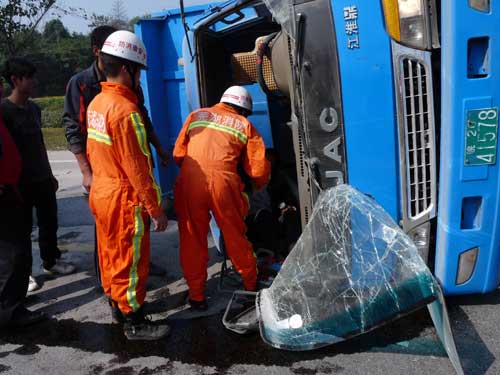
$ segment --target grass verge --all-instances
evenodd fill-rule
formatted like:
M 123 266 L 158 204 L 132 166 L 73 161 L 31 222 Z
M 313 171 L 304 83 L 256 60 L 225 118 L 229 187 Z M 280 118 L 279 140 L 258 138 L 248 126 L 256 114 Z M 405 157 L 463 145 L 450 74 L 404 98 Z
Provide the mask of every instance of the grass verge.
M 56 150 L 67 150 L 67 142 L 65 137 L 63 128 L 42 128 L 42 132 L 43 134 L 44 140 L 47 150 L 53 151 Z

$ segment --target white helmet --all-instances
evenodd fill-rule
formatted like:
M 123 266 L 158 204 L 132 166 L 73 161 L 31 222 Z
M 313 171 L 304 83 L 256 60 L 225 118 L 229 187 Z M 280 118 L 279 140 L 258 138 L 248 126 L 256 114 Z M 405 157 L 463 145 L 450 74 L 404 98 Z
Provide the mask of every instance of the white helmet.
M 252 113 L 253 102 L 250 94 L 244 87 L 238 86 L 230 86 L 224 93 L 221 98 L 220 102 L 232 104 L 239 107 L 247 110 Z
M 147 68 L 146 61 L 146 49 L 141 39 L 132 32 L 124 30 L 120 30 L 110 34 L 104 43 L 101 52 L 130 61 L 134 62 L 140 65 L 144 68 Z

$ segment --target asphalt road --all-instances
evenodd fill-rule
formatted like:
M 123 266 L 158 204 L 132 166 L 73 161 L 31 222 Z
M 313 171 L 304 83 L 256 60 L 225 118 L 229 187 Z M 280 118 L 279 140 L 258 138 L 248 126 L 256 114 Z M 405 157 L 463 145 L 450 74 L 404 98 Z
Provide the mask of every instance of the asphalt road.
M 109 307 L 96 289 L 93 267 L 93 230 L 92 219 L 81 193 L 79 172 L 69 153 L 59 152 L 50 155 L 54 172 L 60 181 L 59 206 L 61 228 L 59 232 L 60 247 L 68 251 L 63 256 L 78 265 L 78 273 L 53 279 L 40 275 L 40 262 L 35 241 L 33 272 L 44 286 L 28 298 L 30 309 L 41 309 L 51 315 L 51 319 L 33 327 L 20 330 L 8 330 L 0 332 L 0 374 L 124 374 L 323 374 L 453 374 L 454 370 L 438 339 L 426 308 L 378 329 L 345 342 L 308 352 L 292 352 L 275 349 L 265 344 L 258 333 L 241 336 L 226 330 L 221 322 L 223 309 L 230 295 L 218 292 L 217 283 L 221 260 L 212 246 L 211 253 L 209 290 L 210 316 L 194 319 L 185 311 L 186 288 L 178 263 L 178 238 L 176 222 L 171 221 L 166 233 L 152 235 L 153 274 L 148 283 L 148 309 L 154 318 L 168 321 L 172 328 L 171 336 L 159 342 L 127 342 L 119 328 L 110 324 Z M 490 295 L 448 298 L 450 318 L 458 350 L 466 374 L 500 374 L 500 366 L 496 358 L 500 353 L 500 325 L 497 321 L 500 309 L 500 290 Z

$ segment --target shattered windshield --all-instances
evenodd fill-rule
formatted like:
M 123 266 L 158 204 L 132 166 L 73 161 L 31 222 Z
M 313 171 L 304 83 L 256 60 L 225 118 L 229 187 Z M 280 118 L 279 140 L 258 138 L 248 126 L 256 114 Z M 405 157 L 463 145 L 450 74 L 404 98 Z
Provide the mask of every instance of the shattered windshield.
M 271 287 L 260 292 L 258 299 L 261 332 L 263 339 L 272 346 L 294 350 L 307 350 L 344 340 L 355 335 L 368 331 L 388 321 L 432 302 L 437 297 L 437 287 L 432 276 L 413 243 L 402 231 L 387 213 L 371 198 L 346 185 L 341 185 L 322 193 L 317 202 L 312 216 L 302 235 L 287 258 Z

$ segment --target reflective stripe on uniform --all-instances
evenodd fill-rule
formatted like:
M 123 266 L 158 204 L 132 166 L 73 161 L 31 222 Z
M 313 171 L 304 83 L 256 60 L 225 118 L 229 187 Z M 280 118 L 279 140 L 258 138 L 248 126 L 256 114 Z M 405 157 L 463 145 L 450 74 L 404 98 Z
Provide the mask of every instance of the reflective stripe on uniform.
M 161 190 L 156 181 L 153 175 L 153 170 L 151 162 L 151 155 L 149 150 L 145 126 L 144 125 L 139 114 L 134 112 L 130 115 L 141 151 L 147 158 L 150 176 L 152 180 L 153 186 L 157 194 L 158 205 L 162 204 L 161 203 Z
M 95 130 L 97 129 L 91 128 L 89 127 L 87 130 L 88 138 L 96 141 L 102 143 L 109 145 L 112 145 L 112 141 L 109 135 L 105 133 Z
M 241 193 L 247 204 L 247 207 L 249 210 L 250 206 L 250 202 L 249 197 L 247 193 L 243 191 L 242 193 Z M 245 217 L 246 219 L 246 214 Z
M 140 306 L 137 300 L 137 292 L 136 290 L 139 278 L 138 273 L 138 264 L 140 259 L 141 253 L 142 241 L 144 234 L 144 222 L 142 216 L 142 207 L 134 207 L 134 233 L 132 243 L 133 255 L 133 259 L 129 274 L 129 282 L 127 290 L 127 300 L 131 308 L 134 312 L 138 310 Z
M 238 130 L 228 126 L 213 122 L 207 121 L 193 121 L 188 127 L 188 134 L 190 130 L 201 127 L 205 127 L 224 132 L 232 135 L 236 137 L 240 141 L 244 144 L 246 144 L 248 138 L 246 134 Z

